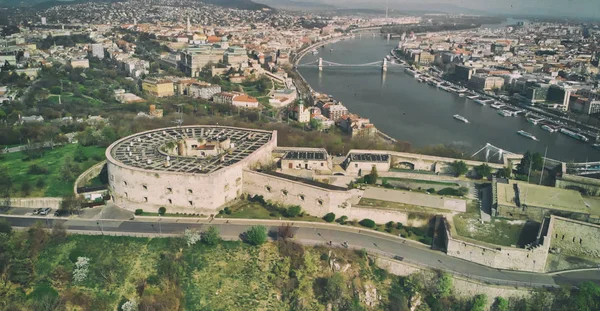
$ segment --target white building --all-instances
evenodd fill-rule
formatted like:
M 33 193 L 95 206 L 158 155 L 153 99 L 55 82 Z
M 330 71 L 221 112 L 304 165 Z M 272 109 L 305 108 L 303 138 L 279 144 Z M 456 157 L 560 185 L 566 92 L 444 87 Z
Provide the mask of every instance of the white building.
M 91 54 L 92 56 L 97 58 L 102 59 L 104 58 L 104 48 L 102 44 L 100 43 L 93 43 L 95 44 L 91 44 Z

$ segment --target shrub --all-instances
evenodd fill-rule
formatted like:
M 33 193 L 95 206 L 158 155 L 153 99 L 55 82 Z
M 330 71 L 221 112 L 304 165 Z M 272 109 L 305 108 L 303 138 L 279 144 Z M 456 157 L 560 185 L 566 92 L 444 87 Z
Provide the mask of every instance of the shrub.
M 41 179 L 38 179 L 35 186 L 37 187 L 35 188 L 40 188 L 40 189 L 45 187 L 45 183 L 44 179 L 40 178 Z
M 325 221 L 330 223 L 334 221 L 335 219 L 335 214 L 330 212 L 331 213 L 328 213 L 321 219 L 325 220 Z
M 320 259 L 323 261 L 327 261 L 329 260 L 329 256 L 328 253 L 323 253 L 320 255 Z
M 301 207 L 297 205 L 293 206 L 291 206 L 286 209 L 285 212 L 286 216 L 289 217 L 296 217 L 300 215 L 302 210 L 301 211 Z
M 221 239 L 220 234 L 217 228 L 213 226 L 211 226 L 205 231 L 201 233 L 201 242 L 207 245 L 216 245 Z
M 403 229 L 403 224 L 401 222 L 397 222 L 396 224 L 396 228 L 400 230 Z
M 419 240 L 419 241 L 424 244 L 429 245 L 431 245 L 433 241 L 431 237 L 424 237 Z
M 43 167 L 37 164 L 32 164 L 34 165 L 29 166 L 28 170 L 28 174 L 37 175 L 44 175 L 49 173 L 49 170 L 45 167 Z
M 428 191 L 426 192 L 433 193 L 431 194 L 435 193 L 436 193 L 436 192 L 435 188 L 430 188 L 426 190 Z
M 364 219 L 359 222 L 360 225 L 369 228 L 374 228 L 376 225 L 374 221 L 370 219 Z
M 142 215 L 143 213 L 143 209 L 136 209 L 134 214 L 137 215 Z
M 247 231 L 246 232 L 246 237 L 249 244 L 256 245 L 256 246 L 264 244 L 267 240 L 267 230 L 265 226 L 259 225 L 255 225 L 257 226 L 253 226 Z
M 232 212 L 230 208 L 229 207 L 225 207 L 223 211 L 224 211 L 225 214 L 230 215 L 232 214 Z
M 387 228 L 393 228 L 394 224 L 394 222 L 392 221 L 390 221 L 386 223 L 385 226 Z
M 166 208 L 164 207 L 160 207 L 158 210 L 158 214 L 162 216 L 166 213 Z
M 268 215 L 272 217 L 277 217 L 277 214 L 273 212 L 272 212 Z
M 341 224 L 345 224 L 348 218 L 347 216 L 342 216 L 335 221 Z

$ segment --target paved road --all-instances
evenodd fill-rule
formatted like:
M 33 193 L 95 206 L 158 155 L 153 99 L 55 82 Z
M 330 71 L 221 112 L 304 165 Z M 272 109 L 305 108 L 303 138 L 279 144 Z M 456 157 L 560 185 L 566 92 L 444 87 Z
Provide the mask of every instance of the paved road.
M 578 284 L 584 281 L 600 281 L 600 270 L 566 273 L 558 275 L 553 275 L 499 270 L 449 256 L 441 252 L 431 250 L 426 246 L 394 237 L 349 227 L 306 223 L 293 223 L 296 241 L 306 244 L 325 244 L 332 240 L 334 246 L 340 247 L 341 243 L 347 240 L 351 247 L 388 256 L 403 256 L 405 261 L 416 264 L 444 270 L 478 280 L 498 284 L 521 286 L 555 286 L 559 284 Z M 278 222 L 255 220 L 230 220 L 216 219 L 210 224 L 208 220 L 186 219 L 165 219 L 159 220 L 148 218 L 129 221 L 107 220 L 62 219 L 27 217 L 8 217 L 0 215 L 8 220 L 16 227 L 28 227 L 39 221 L 51 228 L 55 222 L 64 224 L 67 229 L 72 230 L 118 235 L 151 235 L 155 236 L 181 234 L 186 228 L 202 230 L 206 226 L 214 226 L 218 228 L 223 238 L 235 240 L 241 238 L 242 234 L 252 225 L 263 224 L 271 231 L 276 231 Z

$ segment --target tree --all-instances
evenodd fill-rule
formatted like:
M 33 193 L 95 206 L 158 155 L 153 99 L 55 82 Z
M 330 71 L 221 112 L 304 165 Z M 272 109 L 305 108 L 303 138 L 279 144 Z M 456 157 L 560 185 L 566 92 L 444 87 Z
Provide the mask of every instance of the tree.
M 323 301 L 326 303 L 338 304 L 344 295 L 344 290 L 346 287 L 346 281 L 343 274 L 336 272 L 330 277 L 326 279 L 325 285 L 323 289 Z
M 264 244 L 267 240 L 267 230 L 265 226 L 259 225 L 255 225 L 257 226 L 253 226 L 247 231 L 246 232 L 246 236 L 248 243 L 249 243 L 256 246 Z
M 484 178 L 487 178 L 492 172 L 492 168 L 486 163 L 484 163 L 480 165 L 475 167 L 475 170 L 478 175 Z
M 62 199 L 59 209 L 69 213 L 70 214 L 78 214 L 82 208 L 83 200 L 81 197 L 75 196 L 72 192 L 71 194 L 65 195 Z
M 294 237 L 295 231 L 291 225 L 292 224 L 286 223 L 288 224 L 282 224 L 282 225 L 278 227 L 278 232 L 277 232 L 279 240 L 280 239 L 285 240 Z
M 376 182 L 378 178 L 378 174 L 377 167 L 375 165 L 373 165 L 371 171 L 369 175 L 370 175 Z
M 206 231 L 202 232 L 201 237 L 201 242 L 207 245 L 215 245 L 219 243 L 221 239 L 220 234 L 217 228 L 213 226 L 210 226 Z
M 302 210 L 300 206 L 296 205 L 295 205 L 287 208 L 285 212 L 286 216 L 291 217 L 296 217 L 301 214 Z
M 370 219 L 364 219 L 359 222 L 360 226 L 361 225 L 368 228 L 374 228 L 376 225 L 374 221 Z
M 89 273 L 89 263 L 90 259 L 86 257 L 78 257 L 77 261 L 74 266 L 76 266 L 73 272 L 73 281 L 76 283 L 81 283 L 85 281 L 86 280 Z
M 497 311 L 508 311 L 509 309 L 509 304 L 508 300 L 502 297 L 496 297 L 495 301 L 492 307 L 492 310 Z
M 121 306 L 121 310 L 124 311 L 137 311 L 138 309 L 138 305 L 136 300 L 134 299 L 132 299 L 126 302 Z
M 452 286 L 452 279 L 451 275 L 445 272 L 442 272 L 439 278 L 438 285 L 437 289 L 435 294 L 436 298 L 443 298 L 447 297 L 451 294 Z
M 574 297 L 572 297 L 574 309 L 579 310 L 600 310 L 600 286 L 594 283 L 590 282 L 586 282 L 581 284 Z
M 543 158 L 540 153 L 534 152 L 536 153 L 532 153 L 528 151 L 523 155 L 523 157 L 520 163 L 519 162 L 518 169 L 519 173 L 524 174 L 529 174 L 529 169 L 533 170 L 534 171 L 538 171 L 542 169 L 543 167 Z
M 468 168 L 465 162 L 461 160 L 462 161 L 456 161 L 456 160 L 450 164 L 450 166 L 453 172 L 458 176 L 464 175 L 468 172 Z
M 27 180 L 25 180 L 21 185 L 21 190 L 24 195 L 25 196 L 29 196 L 31 193 L 32 187 L 31 183 Z
M 0 168 L 0 198 L 7 199 L 9 198 L 13 187 L 13 180 L 11 176 L 9 174 L 8 169 L 1 167 Z M 0 202 L 0 206 L 4 205 L 3 202 Z
M 160 216 L 164 216 L 164 215 L 166 212 L 166 208 L 162 206 L 160 208 L 159 206 L 158 213 Z
M 498 170 L 497 175 L 495 175 L 499 178 L 510 178 L 512 173 L 512 169 L 508 167 L 504 167 L 504 168 Z
M 473 300 L 470 311 L 484 311 L 486 310 L 487 300 L 487 296 L 484 294 L 477 294 L 473 299 Z
M 328 212 L 325 216 L 324 215 L 322 219 L 326 221 L 327 222 L 333 222 L 335 219 L 335 214 L 331 212 L 329 214 Z
M 9 235 L 12 233 L 12 225 L 5 219 L 0 219 L 0 233 L 3 233 Z
M 201 235 L 200 234 L 197 230 L 189 229 L 185 229 L 184 234 L 184 238 L 188 247 L 194 245 L 201 239 Z
M 75 151 L 74 154 L 74 161 L 80 163 L 86 161 L 88 158 L 88 156 L 86 155 L 82 145 L 79 144 L 78 143 Z
M 64 160 L 63 165 L 60 170 L 60 178 L 64 181 L 74 181 L 79 173 L 80 171 L 80 166 L 75 163 L 74 162 L 72 157 L 67 156 Z

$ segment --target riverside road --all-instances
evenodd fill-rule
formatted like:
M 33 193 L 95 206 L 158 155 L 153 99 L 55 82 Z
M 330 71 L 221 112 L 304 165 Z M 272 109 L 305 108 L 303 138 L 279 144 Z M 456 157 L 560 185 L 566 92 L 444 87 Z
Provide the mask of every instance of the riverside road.
M 576 285 L 585 281 L 593 281 L 598 282 L 600 278 L 600 269 L 560 273 L 556 275 L 499 270 L 448 256 L 444 253 L 432 250 L 421 244 L 368 230 L 363 230 L 345 226 L 301 222 L 300 223 L 242 219 L 216 219 L 211 222 L 207 220 L 189 219 L 171 219 L 167 218 L 157 219 L 147 218 L 124 221 L 120 220 L 92 220 L 28 217 L 0 216 L 6 219 L 15 227 L 29 227 L 39 222 L 51 229 L 55 223 L 62 223 L 67 230 L 74 232 L 111 235 L 163 237 L 177 235 L 182 235 L 186 228 L 202 230 L 209 226 L 214 226 L 219 229 L 223 239 L 232 240 L 240 239 L 242 235 L 250 226 L 260 224 L 265 225 L 269 231 L 277 231 L 278 226 L 282 223 L 291 223 L 295 234 L 294 239 L 301 243 L 310 245 L 319 244 L 325 245 L 331 240 L 334 247 L 341 247 L 341 243 L 347 241 L 352 248 L 359 249 L 364 249 L 368 252 L 390 257 L 401 256 L 407 262 L 418 265 L 447 271 L 473 279 L 495 284 L 518 286 L 555 286 L 565 284 Z

